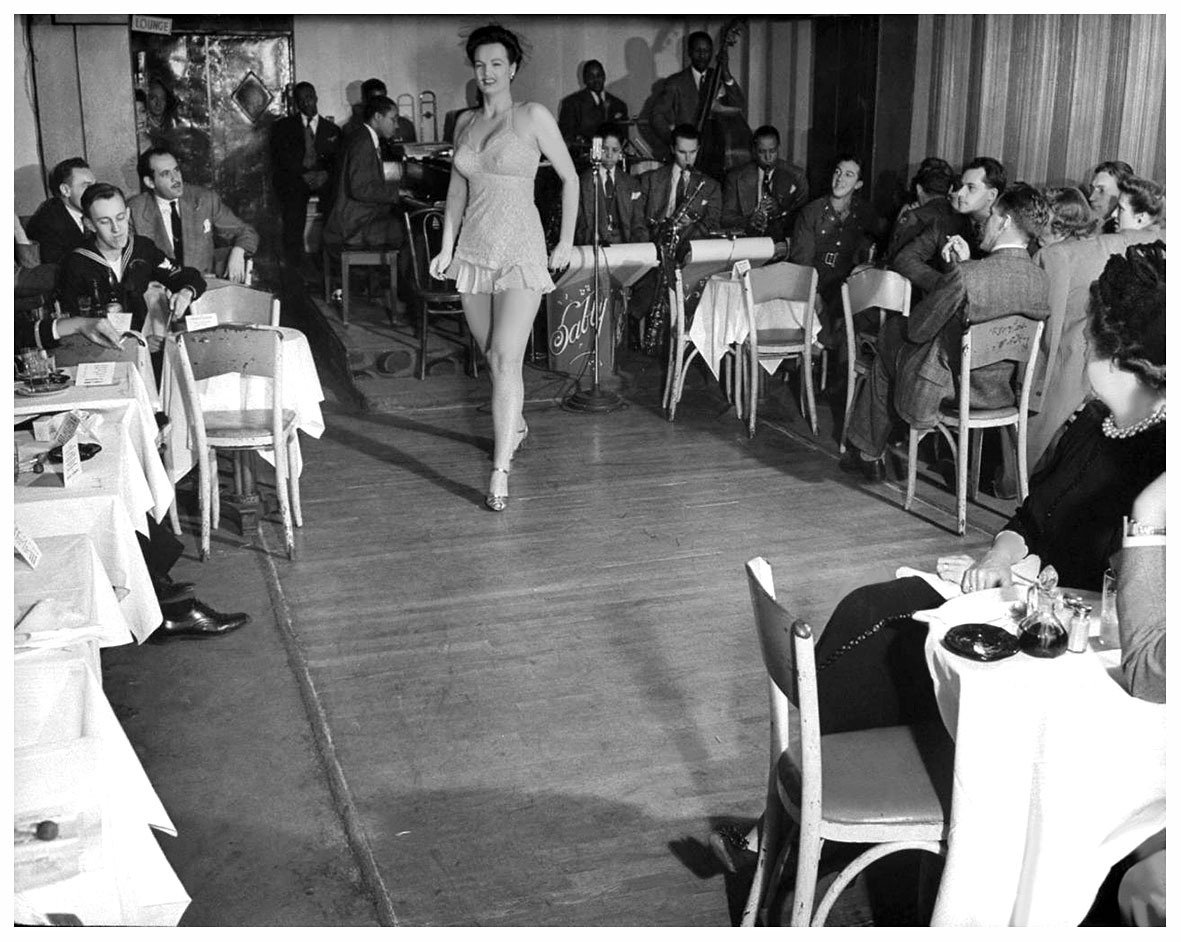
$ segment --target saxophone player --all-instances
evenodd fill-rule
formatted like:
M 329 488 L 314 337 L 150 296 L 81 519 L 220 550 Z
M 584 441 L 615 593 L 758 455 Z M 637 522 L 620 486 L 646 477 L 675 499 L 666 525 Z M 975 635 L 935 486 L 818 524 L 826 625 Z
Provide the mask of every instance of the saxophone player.
M 751 236 L 769 236 L 775 241 L 778 256 L 785 257 L 788 250 L 788 241 L 798 210 L 808 202 L 808 186 L 805 171 L 780 159 L 780 137 L 776 127 L 765 125 L 755 130 L 752 140 L 752 162 L 732 170 L 726 176 L 722 199 L 721 222 L 723 228 Z

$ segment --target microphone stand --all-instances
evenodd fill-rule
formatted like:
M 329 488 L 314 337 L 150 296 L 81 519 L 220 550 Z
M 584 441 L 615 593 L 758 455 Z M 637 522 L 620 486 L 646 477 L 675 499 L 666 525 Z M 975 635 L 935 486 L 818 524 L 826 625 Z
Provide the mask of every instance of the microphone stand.
M 604 390 L 600 387 L 599 344 L 604 317 L 600 304 L 600 242 L 598 190 L 601 184 L 598 178 L 598 171 L 601 167 L 601 156 L 596 156 L 592 150 L 592 168 L 594 180 L 593 221 L 593 270 L 592 309 L 595 313 L 596 321 L 592 349 L 592 387 L 588 390 L 578 389 L 563 402 L 562 407 L 568 411 L 586 413 L 607 413 L 625 406 L 623 399 L 612 391 Z

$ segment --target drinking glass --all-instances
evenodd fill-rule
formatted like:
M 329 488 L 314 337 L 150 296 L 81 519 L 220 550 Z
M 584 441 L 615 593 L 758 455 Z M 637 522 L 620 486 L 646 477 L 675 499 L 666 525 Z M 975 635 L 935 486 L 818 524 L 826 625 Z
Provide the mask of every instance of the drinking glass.
M 1100 628 L 1099 635 L 1094 646 L 1101 649 L 1111 649 L 1120 647 L 1119 626 L 1117 607 L 1117 579 L 1116 574 L 1113 570 L 1109 569 L 1104 573 L 1100 611 Z

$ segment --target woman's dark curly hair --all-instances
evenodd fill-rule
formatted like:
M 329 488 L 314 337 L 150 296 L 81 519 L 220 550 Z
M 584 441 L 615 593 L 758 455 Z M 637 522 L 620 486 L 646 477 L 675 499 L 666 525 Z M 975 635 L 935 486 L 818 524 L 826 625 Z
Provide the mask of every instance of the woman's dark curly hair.
M 1164 388 L 1166 352 L 1165 336 L 1165 242 L 1159 241 L 1129 245 L 1125 255 L 1112 255 L 1101 274 L 1091 285 L 1089 333 L 1093 352 L 1100 357 L 1114 360 L 1124 369 L 1136 374 L 1141 381 L 1153 388 Z
M 1050 208 L 1049 231 L 1063 239 L 1072 238 L 1088 238 L 1096 232 L 1099 222 L 1087 199 L 1077 187 L 1066 186 L 1047 188 L 1044 192 Z
M 498 43 L 504 46 L 510 63 L 520 68 L 524 58 L 524 50 L 520 39 L 510 30 L 496 23 L 492 23 L 473 30 L 467 38 L 465 45 L 466 56 L 470 64 L 474 66 L 474 57 L 477 50 L 480 46 Z

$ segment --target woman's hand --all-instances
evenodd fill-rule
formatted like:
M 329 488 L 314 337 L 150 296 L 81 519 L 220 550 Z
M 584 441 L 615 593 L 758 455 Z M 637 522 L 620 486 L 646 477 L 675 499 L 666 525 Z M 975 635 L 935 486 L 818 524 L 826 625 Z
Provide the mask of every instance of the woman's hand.
M 446 270 L 450 266 L 452 259 L 452 250 L 445 248 L 430 261 L 429 270 L 431 277 L 441 281 L 446 280 Z
M 1011 563 L 1006 555 L 990 550 L 980 561 L 969 566 L 964 572 L 961 583 L 962 590 L 966 593 L 984 590 L 1000 586 L 1008 586 L 1012 584 Z
M 975 558 L 971 556 L 962 554 L 939 557 L 936 563 L 936 573 L 943 580 L 961 586 L 964 573 L 975 564 Z
M 554 247 L 549 260 L 549 269 L 552 271 L 561 271 L 569 266 L 573 247 L 572 243 L 560 242 Z

